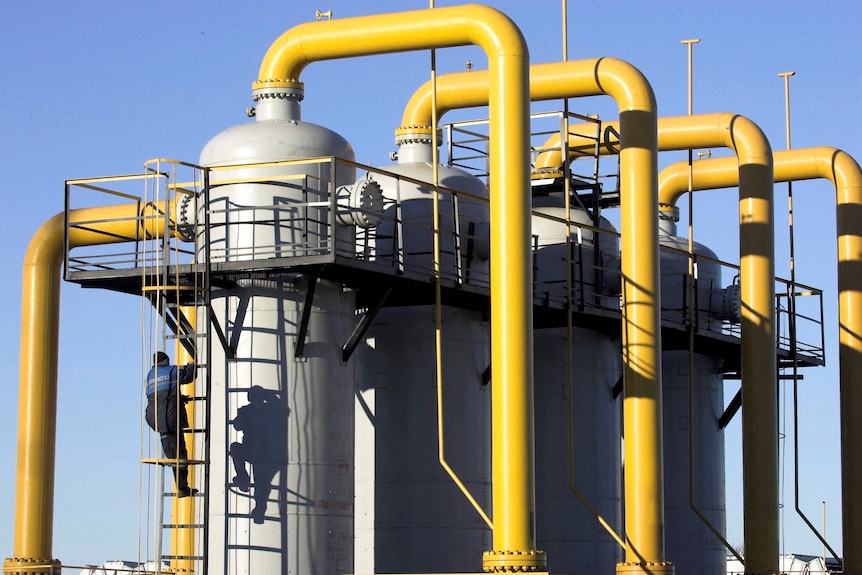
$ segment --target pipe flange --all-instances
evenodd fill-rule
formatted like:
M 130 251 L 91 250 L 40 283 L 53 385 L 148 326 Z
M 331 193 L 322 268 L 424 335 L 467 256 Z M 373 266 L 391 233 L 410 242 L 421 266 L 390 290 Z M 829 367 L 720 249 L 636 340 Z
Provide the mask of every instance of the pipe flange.
M 540 550 L 492 550 L 483 553 L 483 571 L 496 573 L 505 572 L 538 572 L 547 570 L 547 557 L 545 552 Z
M 430 126 L 404 126 L 395 129 L 395 144 L 399 146 L 412 143 L 432 143 L 435 130 Z M 442 144 L 442 130 L 438 128 L 436 131 L 436 139 L 438 146 Z
M 679 215 L 679 210 L 678 206 L 673 205 L 665 203 L 659 202 L 658 204 L 659 214 L 659 218 L 676 222 L 678 222 L 680 218 Z
M 673 575 L 675 570 L 673 563 L 668 561 L 660 562 L 625 562 L 617 564 L 616 571 L 617 575 L 636 573 L 642 574 L 643 573 Z
M 253 83 L 253 91 L 272 88 L 279 89 L 287 89 L 304 91 L 304 85 L 300 80 L 291 78 L 292 79 L 276 79 L 258 80 Z
M 350 226 L 355 225 L 365 229 L 377 227 L 382 223 L 384 210 L 384 196 L 381 186 L 374 180 L 368 178 L 356 182 L 352 185 L 339 187 L 336 192 L 337 196 L 336 202 L 337 206 L 336 219 L 339 224 Z
M 301 85 L 295 86 L 274 86 L 270 85 L 258 87 L 256 83 L 252 93 L 252 99 L 256 102 L 267 99 L 289 99 L 298 101 L 302 101 L 304 97 L 304 90 Z
M 183 241 L 190 242 L 194 241 L 195 237 L 194 204 L 194 197 L 190 194 L 182 194 L 179 200 L 176 216 L 176 231 L 178 235 Z
M 3 571 L 5 575 L 32 575 L 36 574 L 43 575 L 59 575 L 61 572 L 61 563 L 58 559 L 44 558 L 33 558 L 13 557 L 5 559 L 3 567 Z

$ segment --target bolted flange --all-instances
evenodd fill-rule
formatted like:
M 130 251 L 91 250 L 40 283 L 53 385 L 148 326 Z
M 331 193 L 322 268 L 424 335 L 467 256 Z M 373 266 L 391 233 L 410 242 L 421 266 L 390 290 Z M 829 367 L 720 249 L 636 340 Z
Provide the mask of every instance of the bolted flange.
M 47 558 L 28 558 L 14 557 L 5 559 L 3 566 L 3 575 L 60 575 L 61 571 L 61 563 L 59 560 Z
M 670 562 L 625 562 L 617 564 L 616 571 L 617 575 L 639 574 L 648 575 L 674 575 L 674 565 Z
M 483 553 L 483 571 L 496 573 L 505 572 L 538 572 L 547 570 L 547 557 L 544 551 L 538 550 L 492 550 Z

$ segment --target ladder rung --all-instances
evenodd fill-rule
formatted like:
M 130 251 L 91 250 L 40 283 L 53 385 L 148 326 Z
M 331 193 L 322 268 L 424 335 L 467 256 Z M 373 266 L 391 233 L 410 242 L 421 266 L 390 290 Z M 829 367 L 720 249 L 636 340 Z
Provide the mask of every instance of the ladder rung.
M 201 561 L 205 558 L 203 556 L 189 555 L 162 555 L 162 559 L 175 560 L 188 560 Z
M 142 286 L 142 291 L 147 292 L 165 292 L 188 291 L 196 291 L 200 292 L 205 291 L 205 288 L 201 286 L 194 286 L 171 284 L 159 284 L 157 285 Z
M 163 524 L 163 528 L 168 529 L 202 529 L 204 526 L 204 524 Z
M 191 429 L 186 429 L 182 431 L 185 433 L 196 433 L 194 434 L 206 433 L 207 430 L 204 428 L 189 428 Z
M 145 464 L 149 464 L 169 466 L 186 465 L 197 465 L 206 463 L 202 460 L 181 459 L 179 460 L 175 459 L 153 458 L 144 458 L 140 461 Z

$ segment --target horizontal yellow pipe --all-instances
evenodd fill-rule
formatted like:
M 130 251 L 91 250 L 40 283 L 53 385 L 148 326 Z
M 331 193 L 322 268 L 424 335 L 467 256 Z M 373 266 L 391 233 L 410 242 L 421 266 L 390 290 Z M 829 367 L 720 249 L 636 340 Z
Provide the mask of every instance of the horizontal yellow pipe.
M 862 405 L 862 388 L 859 384 L 859 375 L 862 371 L 862 168 L 848 153 L 830 147 L 818 147 L 774 152 L 774 181 L 783 182 L 821 178 L 830 180 L 835 187 L 838 254 L 840 407 L 841 421 L 843 561 L 845 573 L 862 574 L 862 490 L 862 451 L 858 447 L 862 442 L 862 419 L 858 416 Z M 732 187 L 738 185 L 738 171 L 735 158 L 717 158 L 692 162 L 693 190 L 699 190 Z M 664 169 L 659 176 L 659 202 L 672 208 L 689 187 L 689 163 L 681 162 Z
M 13 557 L 4 561 L 4 567 L 11 569 L 44 564 L 60 565 L 52 557 L 53 510 L 54 491 L 60 276 L 60 265 L 64 257 L 65 216 L 62 212 L 44 223 L 32 238 L 24 258 L 23 273 L 20 357 L 18 433 L 18 450 L 16 484 L 16 503 Z M 159 238 L 164 231 L 163 202 L 149 204 L 133 203 L 125 205 L 73 210 L 69 212 L 69 248 L 87 245 L 108 244 L 140 239 L 144 233 Z
M 664 523 L 662 449 L 661 440 L 660 329 L 657 220 L 655 216 L 657 167 L 656 104 L 652 88 L 642 73 L 626 62 L 611 57 L 534 65 L 530 67 L 530 97 L 532 101 L 606 94 L 612 96 L 619 106 L 621 121 L 626 125 L 624 149 L 620 156 L 622 214 L 625 222 L 621 232 L 622 268 L 625 281 L 623 345 L 626 393 L 624 403 L 625 425 L 627 430 L 626 451 L 626 502 L 627 562 L 630 567 L 664 562 L 663 527 Z M 402 138 L 427 139 L 434 127 L 432 118 L 452 109 L 486 105 L 488 101 L 489 72 L 472 71 L 441 76 L 419 88 L 408 102 L 397 135 Z
M 490 97 L 491 265 L 492 369 L 494 380 L 492 399 L 494 550 L 484 557 L 485 566 L 496 569 L 545 568 L 544 554 L 534 549 L 532 530 L 534 476 L 532 402 L 532 304 L 531 299 L 528 99 L 528 50 L 522 34 L 507 16 L 486 6 L 468 5 L 308 23 L 291 28 L 275 41 L 265 56 L 254 89 L 258 94 L 269 90 L 301 91 L 300 72 L 313 61 L 473 44 L 481 47 L 489 58 Z
M 537 64 L 530 66 L 530 101 L 592 96 L 604 94 L 610 95 L 617 100 L 621 111 L 632 110 L 649 110 L 655 108 L 654 94 L 648 82 L 641 72 L 626 62 L 615 58 L 606 57 L 571 61 Z M 436 108 L 438 119 L 450 110 L 488 105 L 489 72 L 482 70 L 441 75 L 436 80 Z M 416 90 L 408 101 L 402 116 L 402 131 L 413 127 L 430 128 L 432 121 L 432 86 L 430 80 Z

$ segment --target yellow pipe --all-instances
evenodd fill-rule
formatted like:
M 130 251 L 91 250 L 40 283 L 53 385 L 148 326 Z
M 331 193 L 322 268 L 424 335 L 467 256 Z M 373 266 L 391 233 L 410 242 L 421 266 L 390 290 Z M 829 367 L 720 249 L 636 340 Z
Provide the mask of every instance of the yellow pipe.
M 743 436 L 744 525 L 747 573 L 776 573 L 778 569 L 779 538 L 778 503 L 777 397 L 774 319 L 774 236 L 773 207 L 773 168 L 771 147 L 759 127 L 740 115 L 720 113 L 714 114 L 663 118 L 658 121 L 658 146 L 660 150 L 677 150 L 723 146 L 736 150 L 739 173 L 740 277 L 742 308 L 741 334 L 742 338 Z M 537 160 L 537 169 L 561 165 L 561 152 L 544 153 Z M 623 134 L 626 128 L 621 123 L 607 122 L 604 131 L 611 148 L 615 146 L 614 134 Z M 570 137 L 570 149 L 583 149 L 586 126 Z M 546 142 L 545 148 L 559 148 L 559 136 Z M 613 151 L 603 148 L 602 153 Z
M 862 261 L 862 170 L 854 159 L 843 151 L 828 146 L 774 152 L 774 181 L 781 182 L 821 178 L 830 180 L 835 187 L 838 254 L 839 368 L 840 392 L 842 480 L 842 523 L 844 550 L 844 573 L 862 575 L 862 494 L 858 488 L 862 481 L 862 450 L 857 449 L 862 441 L 862 418 L 857 417 L 862 405 L 862 386 L 858 385 L 859 375 L 862 371 L 862 275 L 860 265 Z M 694 190 L 735 187 L 739 181 L 735 158 L 719 158 L 693 162 Z M 688 164 L 676 163 L 660 173 L 659 202 L 671 209 L 688 187 Z
M 266 96 L 268 91 L 279 91 L 301 97 L 302 85 L 298 78 L 304 67 L 313 61 L 473 44 L 482 47 L 488 56 L 490 71 L 490 135 L 491 207 L 492 371 L 494 375 L 492 398 L 494 551 L 486 552 L 483 562 L 486 569 L 542 569 L 546 564 L 544 553 L 535 550 L 532 533 L 534 467 L 532 420 L 532 310 L 531 301 L 528 103 L 527 99 L 529 54 L 523 36 L 513 22 L 499 11 L 480 5 L 459 6 L 307 23 L 292 28 L 275 41 L 263 59 L 258 80 L 253 86 L 256 96 Z
M 617 567 L 619 572 L 637 572 L 642 570 L 672 572 L 673 566 L 664 559 L 663 528 L 664 524 L 661 413 L 658 245 L 656 208 L 657 180 L 656 104 L 652 88 L 640 71 L 623 61 L 611 57 L 535 65 L 530 67 L 530 97 L 533 101 L 607 94 L 619 104 L 621 122 L 626 126 L 623 150 L 620 155 L 622 228 L 621 243 L 624 284 L 623 328 L 624 378 L 626 388 L 624 408 L 626 475 L 626 562 Z M 450 109 L 485 105 L 488 101 L 489 72 L 473 71 L 440 76 L 436 80 L 436 109 L 439 115 Z M 427 83 L 416 91 L 406 106 L 398 137 L 421 139 L 432 134 L 431 85 Z
M 190 559 L 195 553 L 195 528 L 191 527 L 172 529 L 172 554 L 184 558 L 171 560 L 171 567 L 174 572 L 192 573 L 194 569 L 194 560 Z M 196 524 L 195 517 L 195 497 L 190 497 L 174 498 L 172 508 L 173 524 L 188 525 Z M 183 365 L 196 360 L 177 339 L 175 347 L 175 356 L 179 365 Z M 185 433 L 184 437 L 188 458 L 192 460 L 197 459 L 197 439 L 195 433 Z M 195 408 L 196 402 L 189 402 L 183 406 L 186 412 L 189 429 L 197 428 L 197 412 Z M 196 308 L 192 306 L 181 306 L 181 311 L 188 320 L 193 329 L 197 324 Z M 196 465 L 188 465 L 188 482 L 190 487 L 195 487 L 198 475 Z M 197 386 L 196 381 L 188 384 L 191 390 L 191 395 L 201 395 L 196 392 Z M 190 395 L 188 391 L 181 390 L 181 395 Z
M 60 276 L 59 271 L 64 255 L 65 215 L 60 213 L 45 222 L 32 238 L 24 258 L 20 350 L 19 401 L 15 521 L 13 557 L 4 560 L 4 569 L 11 572 L 48 573 L 60 568 L 60 562 L 52 558 L 52 543 L 56 426 Z M 143 234 L 159 235 L 163 232 L 164 216 L 159 217 L 165 206 L 162 202 L 143 205 L 139 203 L 76 210 L 70 211 L 69 247 L 115 243 L 140 239 Z M 146 217 L 144 231 L 138 216 Z M 78 223 L 87 227 L 71 227 Z

